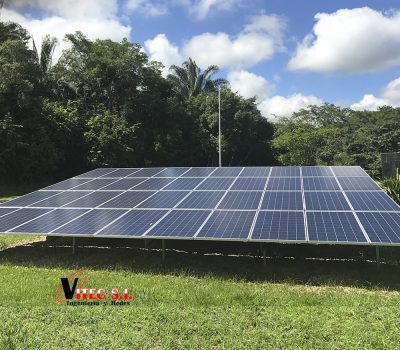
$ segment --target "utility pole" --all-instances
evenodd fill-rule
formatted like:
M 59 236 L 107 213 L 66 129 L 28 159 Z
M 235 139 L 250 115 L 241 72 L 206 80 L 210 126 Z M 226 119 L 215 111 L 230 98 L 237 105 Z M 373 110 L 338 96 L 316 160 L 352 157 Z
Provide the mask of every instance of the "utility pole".
M 223 166 L 222 165 L 221 148 L 221 89 L 219 85 L 218 88 L 218 94 L 219 112 L 219 167 Z

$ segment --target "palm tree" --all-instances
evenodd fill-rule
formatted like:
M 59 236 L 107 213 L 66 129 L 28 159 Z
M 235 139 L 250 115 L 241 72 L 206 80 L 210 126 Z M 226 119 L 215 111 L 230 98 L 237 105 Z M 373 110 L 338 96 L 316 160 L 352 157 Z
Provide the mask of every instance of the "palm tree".
M 47 35 L 42 39 L 42 43 L 40 53 L 38 51 L 34 40 L 32 39 L 33 43 L 33 47 L 35 54 L 37 62 L 43 74 L 46 75 L 50 69 L 52 65 L 52 60 L 55 48 L 58 42 L 57 38 L 51 37 L 49 36 L 51 35 Z
M 196 96 L 202 92 L 208 93 L 211 92 L 215 92 L 219 86 L 227 84 L 226 80 L 221 78 L 212 80 L 212 76 L 218 72 L 219 70 L 218 66 L 213 65 L 208 67 L 202 72 L 200 68 L 197 65 L 195 61 L 190 58 L 186 61 L 185 61 L 181 67 L 173 65 L 169 69 L 173 72 L 166 78 L 173 84 L 173 88 L 176 94 L 183 99 L 186 100 L 192 97 Z

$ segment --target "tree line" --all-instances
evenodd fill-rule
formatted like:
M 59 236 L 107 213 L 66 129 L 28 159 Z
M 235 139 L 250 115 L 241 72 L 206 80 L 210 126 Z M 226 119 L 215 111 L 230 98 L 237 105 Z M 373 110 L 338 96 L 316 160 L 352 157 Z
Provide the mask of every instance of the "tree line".
M 225 80 L 213 78 L 219 67 L 211 66 L 202 71 L 191 58 L 180 66 L 172 66 L 166 79 L 161 74 L 162 65 L 149 59 L 140 46 L 126 41 L 97 40 L 91 41 L 78 31 L 65 37 L 71 47 L 64 51 L 57 63 L 52 64 L 52 58 L 57 41 L 49 36 L 44 38 L 39 51 L 26 30 L 16 23 L 0 22 L 0 180 L 4 182 L 51 181 L 66 178 L 96 167 L 202 166 L 218 166 L 218 89 L 221 89 L 222 141 L 223 166 L 255 165 L 291 165 L 360 164 L 379 177 L 378 153 L 399 150 L 400 138 L 399 109 L 385 107 L 376 112 L 358 112 L 330 105 L 312 106 L 274 124 L 263 117 L 258 109 L 255 98 L 246 99 L 233 92 Z

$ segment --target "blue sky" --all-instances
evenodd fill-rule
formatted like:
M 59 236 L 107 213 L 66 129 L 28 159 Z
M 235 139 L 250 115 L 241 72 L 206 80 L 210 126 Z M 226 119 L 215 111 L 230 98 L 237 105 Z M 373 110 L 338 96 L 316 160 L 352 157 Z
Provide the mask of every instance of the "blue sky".
M 44 34 L 49 33 L 59 38 L 60 42 L 56 58 L 67 45 L 62 39 L 65 33 L 80 30 L 90 38 L 110 38 L 116 41 L 126 37 L 144 47 L 150 58 L 161 61 L 168 67 L 172 64 L 180 64 L 191 55 L 202 68 L 212 64 L 221 66 L 220 75 L 228 79 L 233 89 L 245 97 L 256 96 L 260 109 L 265 116 L 273 120 L 276 115 L 287 115 L 307 105 L 329 102 L 358 109 L 373 110 L 382 105 L 400 106 L 400 14 L 398 1 L 382 0 L 378 1 L 274 0 L 265 1 L 223 0 L 152 0 L 52 0 L 6 0 L 1 19 L 17 21 L 27 28 L 38 41 Z

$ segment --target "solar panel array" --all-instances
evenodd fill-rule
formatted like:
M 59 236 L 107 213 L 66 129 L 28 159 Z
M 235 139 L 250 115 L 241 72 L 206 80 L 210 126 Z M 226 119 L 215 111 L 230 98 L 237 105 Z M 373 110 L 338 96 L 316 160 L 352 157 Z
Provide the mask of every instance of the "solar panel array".
M 117 237 L 232 240 L 266 242 L 295 242 L 361 244 L 400 244 L 400 207 L 359 167 L 335 166 L 331 167 L 233 167 L 211 168 L 100 168 L 61 182 L 0 205 L 0 232 L 11 233 L 30 233 L 47 235 Z

